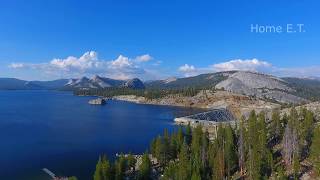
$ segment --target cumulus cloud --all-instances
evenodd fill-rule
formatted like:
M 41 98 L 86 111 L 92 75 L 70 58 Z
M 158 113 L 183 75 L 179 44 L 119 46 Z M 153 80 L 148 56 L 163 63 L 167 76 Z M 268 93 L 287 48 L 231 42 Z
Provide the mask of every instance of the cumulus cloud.
M 277 67 L 266 61 L 261 60 L 254 58 L 252 59 L 236 59 L 223 62 L 210 65 L 206 67 L 196 68 L 192 65 L 186 64 L 178 68 L 178 71 L 185 76 L 194 76 L 199 74 L 216 72 L 227 71 L 237 70 L 244 71 L 251 71 L 264 73 L 271 74 L 279 76 L 308 77 L 315 76 L 320 77 L 320 66 L 300 67 L 293 67 L 289 68 Z
M 178 68 L 179 72 L 183 73 L 185 77 L 186 76 L 191 76 L 200 74 L 205 73 L 236 70 L 247 71 L 265 71 L 271 68 L 272 68 L 272 64 L 265 61 L 263 61 L 253 58 L 255 59 L 244 59 L 246 60 L 238 59 L 232 60 L 220 63 L 210 65 L 207 67 L 200 68 L 196 68 L 192 65 L 190 65 L 186 64 Z
M 72 56 L 70 56 L 64 59 L 54 59 L 48 64 L 54 67 L 66 70 L 70 70 L 75 69 L 84 70 L 100 66 L 101 62 L 99 60 L 98 62 L 98 57 L 97 53 L 93 51 L 90 51 L 85 53 L 80 57 L 79 58 Z
M 24 69 L 33 69 L 45 72 L 51 74 L 59 74 L 59 76 L 68 77 L 78 76 L 99 74 L 101 75 L 119 79 L 126 79 L 134 77 L 138 77 L 142 75 L 146 72 L 143 68 L 139 67 L 135 59 L 131 59 L 128 57 L 120 55 L 114 60 L 102 60 L 98 58 L 98 53 L 94 51 L 89 51 L 78 57 L 72 56 L 62 59 L 55 58 L 47 63 L 36 64 L 22 63 L 13 63 L 8 67 L 18 69 L 26 68 Z M 148 57 L 141 56 L 144 61 L 149 58 L 149 54 Z
M 141 62 L 147 62 L 153 59 L 153 57 L 148 54 L 144 54 L 146 55 L 137 56 L 136 59 L 135 57 L 136 61 Z
M 191 72 L 195 71 L 195 67 L 192 65 L 184 64 L 186 65 L 184 65 L 180 67 L 179 66 L 179 71 L 184 72 Z
M 232 60 L 226 62 L 215 64 L 212 65 L 213 70 L 216 71 L 229 71 L 233 70 L 250 71 L 258 71 L 263 69 L 272 67 L 273 66 L 269 63 L 268 62 L 259 60 L 254 58 L 255 59 L 250 59 L 244 60 L 240 59 Z
M 184 65 L 179 67 L 178 70 L 178 71 L 183 73 L 185 77 L 186 76 L 187 77 L 197 75 L 198 71 L 197 73 L 198 69 L 196 69 L 193 65 L 185 64 Z

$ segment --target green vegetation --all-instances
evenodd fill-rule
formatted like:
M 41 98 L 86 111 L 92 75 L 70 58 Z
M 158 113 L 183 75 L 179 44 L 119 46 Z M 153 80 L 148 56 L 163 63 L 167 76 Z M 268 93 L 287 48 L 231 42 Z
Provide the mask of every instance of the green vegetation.
M 281 78 L 283 79 L 287 82 L 289 86 L 296 90 L 293 94 L 297 96 L 301 97 L 314 101 L 319 101 L 320 99 L 320 80 L 314 79 L 310 79 L 292 78 Z
M 79 89 L 74 91 L 75 96 L 76 95 L 95 96 L 97 96 L 110 97 L 122 95 L 134 95 L 144 97 L 148 99 L 156 99 L 164 97 L 168 95 L 177 94 L 175 95 L 190 96 L 194 96 L 202 89 L 196 88 L 175 89 L 140 89 L 120 88 L 115 88 L 111 87 L 113 88 L 95 89 Z
M 208 89 L 215 87 L 215 85 L 224 80 L 228 78 L 223 74 L 228 73 L 232 74 L 236 71 L 230 71 L 228 72 L 221 72 L 205 74 L 201 74 L 196 76 L 183 78 L 177 78 L 176 80 L 169 82 L 165 82 L 161 80 L 152 82 L 146 83 L 146 87 L 149 89 L 184 89 L 187 87 L 189 87 L 197 89 Z
M 79 180 L 74 176 L 70 177 L 69 176 L 68 180 Z
M 138 169 L 134 169 L 135 159 L 132 155 L 125 156 L 121 154 L 112 165 L 104 156 L 99 158 L 94 175 L 94 180 L 117 179 L 124 179 L 124 177 L 130 177 L 130 179 L 136 179 L 193 180 L 211 179 L 215 180 L 228 179 L 247 179 L 252 180 L 267 179 L 271 178 L 276 179 L 298 179 L 307 167 L 302 166 L 302 162 L 308 161 L 311 165 L 308 167 L 317 174 L 320 175 L 320 126 L 316 124 L 313 113 L 305 109 L 297 110 L 292 108 L 289 115 L 282 115 L 277 111 L 272 112 L 272 120 L 267 120 L 265 113 L 256 114 L 253 110 L 247 119 L 244 116 L 234 128 L 227 124 L 219 125 L 213 139 L 209 141 L 209 134 L 203 127 L 199 126 L 193 128 L 189 125 L 172 133 L 170 133 L 165 129 L 163 135 L 159 136 L 152 140 L 149 150 L 150 154 L 146 153 L 142 156 Z
M 310 150 L 310 159 L 313 165 L 318 176 L 320 176 L 320 144 L 320 126 L 318 125 L 317 125 L 314 130 L 314 132 L 312 138 L 312 142 Z

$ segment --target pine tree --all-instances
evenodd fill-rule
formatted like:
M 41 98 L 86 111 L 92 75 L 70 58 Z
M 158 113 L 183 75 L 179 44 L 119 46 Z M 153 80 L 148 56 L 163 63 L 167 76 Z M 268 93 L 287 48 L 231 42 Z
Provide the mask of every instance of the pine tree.
M 261 176 L 260 175 L 261 159 L 259 153 L 259 138 L 257 130 L 257 119 L 255 111 L 252 111 L 250 114 L 248 121 L 248 161 L 247 166 L 248 174 L 248 178 L 252 180 L 260 179 Z
M 125 159 L 124 155 L 120 155 L 116 161 L 114 167 L 115 165 L 115 179 L 118 180 L 122 180 L 124 178 L 126 169 L 127 169 L 126 165 L 127 161 L 126 163 L 126 157 Z
M 185 136 L 185 140 L 188 146 L 189 144 L 190 146 L 192 139 L 192 132 L 190 123 L 188 123 L 187 127 L 186 125 Z
M 102 180 L 102 174 L 101 167 L 102 161 L 101 160 L 101 156 L 100 156 L 98 161 L 96 165 L 96 169 L 94 175 L 94 180 Z
M 295 108 L 292 108 L 289 116 L 287 125 L 285 129 L 284 135 L 282 143 L 283 145 L 282 152 L 282 156 L 284 160 L 287 167 L 292 169 L 295 179 L 298 175 L 300 167 L 300 162 L 299 164 L 300 158 L 301 147 L 299 144 L 299 135 L 298 137 L 299 130 L 300 124 L 299 126 L 298 114 Z
M 191 177 L 192 167 L 191 169 L 190 153 L 188 149 L 188 146 L 185 142 L 182 146 L 181 150 L 178 156 L 179 161 L 178 164 L 177 177 L 178 175 L 179 179 L 190 179 Z
M 238 146 L 238 164 L 240 171 L 240 175 L 243 176 L 244 176 L 245 160 L 245 130 L 243 122 L 244 122 L 245 118 L 246 117 L 242 116 L 239 123 L 238 140 L 237 144 Z
M 216 180 L 220 180 L 225 178 L 225 162 L 223 148 L 218 148 L 214 159 L 213 172 L 213 179 Z
M 266 123 L 265 114 L 264 112 L 260 112 L 258 118 L 258 128 L 259 144 L 258 151 L 260 155 L 259 160 L 260 158 L 260 174 L 263 176 L 267 176 L 271 175 L 272 166 L 273 162 L 271 150 L 269 149 L 267 145 L 268 143 L 267 127 Z
M 180 127 L 178 128 L 177 137 L 177 152 L 179 152 L 184 142 L 184 136 L 182 127 Z
M 139 165 L 139 170 L 138 179 L 141 180 L 147 180 L 151 178 L 150 175 L 151 177 L 151 162 L 147 153 L 144 153 L 142 157 L 142 162 L 140 166 Z
M 94 175 L 94 180 L 109 180 L 113 179 L 113 176 L 111 166 L 106 156 L 104 155 L 101 157 L 100 155 L 98 162 L 96 166 L 96 169 Z
M 320 125 L 317 125 L 314 130 L 312 137 L 312 143 L 310 149 L 310 159 L 316 172 L 317 172 L 318 176 L 320 176 Z
M 224 147 L 225 149 L 224 151 L 226 171 L 228 179 L 230 178 L 231 174 L 231 173 L 233 169 L 236 165 L 237 159 L 235 142 L 234 137 L 233 131 L 230 125 L 226 125 L 228 126 L 224 127 L 225 129 L 224 133 L 225 143 Z
M 279 111 L 273 111 L 272 116 L 271 126 L 270 131 L 271 131 L 270 134 L 272 139 L 274 139 L 275 143 L 279 143 L 280 138 L 282 137 L 283 131 L 283 126 L 281 120 L 280 114 Z
M 202 136 L 203 136 L 202 125 L 201 127 L 200 125 L 193 129 L 192 134 L 191 151 L 191 159 L 193 172 L 200 173 L 202 170 L 201 154 Z

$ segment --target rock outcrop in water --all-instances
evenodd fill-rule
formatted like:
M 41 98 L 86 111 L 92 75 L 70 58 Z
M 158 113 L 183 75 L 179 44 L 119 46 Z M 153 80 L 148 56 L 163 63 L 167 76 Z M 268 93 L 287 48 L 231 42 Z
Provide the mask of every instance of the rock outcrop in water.
M 106 102 L 106 100 L 102 98 L 97 98 L 99 99 L 94 99 L 89 101 L 88 103 L 92 105 L 104 105 Z

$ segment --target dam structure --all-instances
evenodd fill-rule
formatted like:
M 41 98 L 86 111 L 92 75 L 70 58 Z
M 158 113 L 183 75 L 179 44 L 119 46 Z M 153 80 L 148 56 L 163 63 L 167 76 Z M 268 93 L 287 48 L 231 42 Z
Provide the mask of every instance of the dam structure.
M 226 108 L 219 108 L 217 109 L 213 109 L 209 111 L 204 112 L 191 115 L 183 117 L 175 118 L 174 120 L 177 124 L 186 125 L 190 124 L 192 126 L 202 125 L 204 127 L 215 127 L 219 125 L 220 124 L 226 124 L 235 125 L 235 120 L 236 120 L 230 111 Z

